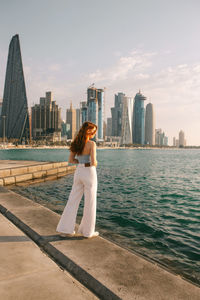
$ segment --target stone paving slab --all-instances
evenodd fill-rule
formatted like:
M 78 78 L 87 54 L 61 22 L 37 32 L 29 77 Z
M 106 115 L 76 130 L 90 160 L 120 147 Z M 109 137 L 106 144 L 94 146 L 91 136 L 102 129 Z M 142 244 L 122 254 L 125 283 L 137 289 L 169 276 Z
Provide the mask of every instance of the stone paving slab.
M 31 299 L 43 300 L 47 299 L 52 300 L 75 299 L 79 300 L 86 299 L 92 299 L 90 300 L 99 299 L 83 286 L 67 272 L 60 269 L 57 264 L 44 253 L 40 249 L 33 241 L 1 214 L 0 215 L 0 255 L 1 259 L 0 270 L 0 299 L 5 300 L 33 300 Z
M 76 235 L 73 237 L 60 238 L 58 234 L 55 230 L 61 216 L 54 212 L 26 198 L 1 188 L 0 191 L 0 197 L 1 211 L 19 225 L 23 222 L 22 226 L 30 236 L 43 246 L 43 248 L 52 258 L 69 271 L 81 282 L 90 289 L 96 292 L 96 295 L 101 295 L 99 299 L 119 299 L 156 300 L 167 299 L 178 300 L 200 300 L 200 288 L 176 275 L 169 272 L 157 264 L 123 248 L 115 244 L 100 236 L 92 239 L 86 239 L 80 235 Z

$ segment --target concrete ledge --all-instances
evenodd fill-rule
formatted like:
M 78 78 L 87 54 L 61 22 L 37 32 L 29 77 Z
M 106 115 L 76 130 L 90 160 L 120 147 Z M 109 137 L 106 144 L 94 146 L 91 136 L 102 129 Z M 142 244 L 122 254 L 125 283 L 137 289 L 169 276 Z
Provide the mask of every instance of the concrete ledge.
M 58 173 L 58 169 L 57 168 L 53 168 L 46 171 L 47 176 L 57 174 Z
M 55 162 L 54 164 L 53 162 L 53 167 L 56 168 L 58 168 L 62 166 L 62 163 L 60 162 Z
M 28 168 L 26 167 L 22 167 L 20 168 L 16 168 L 10 169 L 10 172 L 11 176 L 20 175 L 20 174 L 24 174 L 28 173 Z
M 32 166 L 28 167 L 28 173 L 33 173 L 34 172 L 41 171 L 42 168 L 40 164 L 39 166 Z
M 68 271 L 81 283 L 103 300 L 122 300 L 122 298 L 121 298 L 115 294 L 109 289 L 104 285 L 92 276 L 82 268 L 69 258 L 59 251 L 49 243 L 45 243 L 44 245 L 43 243 L 43 249 L 56 261 L 64 268 Z
M 68 162 L 61 162 L 61 166 L 66 166 L 67 167 L 68 166 Z
M 73 237 L 61 238 L 55 230 L 59 220 L 60 216 L 49 209 L 34 202 L 11 191 L 7 191 L 3 188 L 0 188 L 0 211 L 10 220 L 18 226 L 20 226 L 28 236 L 32 239 L 59 265 L 68 271 L 89 289 L 95 293 L 100 299 L 147 300 L 172 300 L 200 300 L 200 287 L 163 268 L 157 263 L 151 261 L 137 254 L 127 250 L 112 242 L 100 236 L 93 239 L 87 239 L 77 234 Z M 76 230 L 79 228 L 76 223 Z
M 47 176 L 46 171 L 37 171 L 39 172 L 34 172 L 33 175 L 33 179 L 42 178 L 46 177 Z
M 10 169 L 3 169 L 5 170 L 0 170 L 0 177 L 5 177 L 10 176 Z
M 44 181 L 49 181 L 56 180 L 58 178 L 57 175 L 58 174 L 54 175 L 50 175 L 44 179 L 46 180 Z M 65 173 L 65 175 L 66 175 L 66 174 Z
M 59 167 L 58 169 L 58 173 L 63 173 L 67 171 L 67 168 L 65 167 Z
M 16 183 L 25 181 L 30 180 L 34 177 L 33 176 L 32 174 L 22 174 L 24 175 L 19 175 L 15 176 L 16 182 Z
M 49 164 L 42 165 L 41 168 L 43 170 L 48 170 L 54 168 L 54 167 L 53 163 L 49 163 Z
M 22 182 L 30 182 L 32 180 L 41 179 L 46 180 L 48 177 L 48 180 L 54 180 L 61 177 L 73 172 L 76 168 L 76 165 L 68 166 L 68 162 L 42 162 L 20 161 L 0 161 L 0 186 L 15 185 L 21 185 Z M 3 168 L 5 165 L 5 169 Z
M 4 185 L 11 185 L 16 183 L 14 175 L 13 177 L 9 176 L 11 177 L 7 177 L 3 178 Z

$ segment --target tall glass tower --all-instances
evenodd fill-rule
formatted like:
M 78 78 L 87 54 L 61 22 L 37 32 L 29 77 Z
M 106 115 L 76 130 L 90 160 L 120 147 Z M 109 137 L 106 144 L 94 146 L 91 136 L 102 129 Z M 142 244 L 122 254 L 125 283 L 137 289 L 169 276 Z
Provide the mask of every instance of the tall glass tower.
M 123 99 L 122 114 L 122 129 L 121 133 L 122 137 L 122 144 L 132 144 L 132 137 L 133 115 L 133 109 L 134 99 L 130 97 L 125 97 L 124 95 Z
M 80 109 L 81 113 L 80 118 L 80 125 L 81 125 L 88 120 L 88 115 L 87 117 L 88 113 L 88 110 L 87 103 L 88 102 L 84 101 L 80 103 L 81 108 Z
M 8 140 L 13 140 L 21 142 L 22 138 L 26 138 L 28 140 L 30 137 L 30 126 L 28 108 L 26 92 L 21 53 L 20 46 L 19 35 L 13 36 L 9 46 L 9 50 L 7 64 L 5 83 L 4 90 L 2 110 L 1 117 L 0 132 L 0 136 Z
M 119 94 L 115 95 L 115 106 L 111 108 L 112 120 L 112 136 L 121 136 L 122 134 L 122 113 L 123 99 L 125 95 L 124 93 L 117 93 Z
M 93 87 L 89 87 L 87 91 L 87 104 L 88 112 L 87 110 L 88 116 L 87 114 L 88 120 L 89 121 L 90 121 L 97 125 L 98 126 L 98 130 L 96 136 L 97 139 L 103 139 L 103 130 L 104 110 L 104 90 L 102 89 L 97 89 L 92 86 Z
M 104 112 L 104 90 L 102 89 L 98 89 L 97 91 L 98 107 L 98 139 L 103 139 L 103 128 Z
M 144 102 L 146 99 L 146 97 L 142 95 L 140 91 L 136 94 L 135 99 L 134 105 L 133 120 L 133 143 L 136 144 L 141 144 L 143 145 L 145 141 L 145 113 Z
M 155 121 L 153 105 L 152 103 L 148 103 L 146 106 L 145 123 L 145 144 L 154 145 L 155 145 Z

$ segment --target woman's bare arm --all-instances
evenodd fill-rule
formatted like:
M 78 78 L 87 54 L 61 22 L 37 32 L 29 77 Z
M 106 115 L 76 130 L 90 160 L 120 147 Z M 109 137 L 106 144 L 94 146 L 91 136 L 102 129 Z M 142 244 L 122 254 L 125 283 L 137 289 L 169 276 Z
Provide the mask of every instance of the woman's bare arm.
M 75 156 L 76 154 L 70 151 L 70 154 L 68 160 L 69 163 L 78 164 L 79 163 L 77 159 L 75 159 Z
M 91 166 L 95 166 L 96 167 L 97 166 L 96 153 L 96 143 L 92 141 L 91 146 L 91 151 L 90 156 L 91 154 Z

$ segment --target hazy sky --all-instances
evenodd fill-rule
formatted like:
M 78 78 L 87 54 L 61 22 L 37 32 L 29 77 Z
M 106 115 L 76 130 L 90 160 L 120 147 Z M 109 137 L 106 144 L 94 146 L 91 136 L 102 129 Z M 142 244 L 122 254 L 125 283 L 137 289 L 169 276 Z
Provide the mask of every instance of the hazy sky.
M 97 88 L 106 87 L 106 117 L 110 117 L 110 108 L 114 103 L 114 93 L 123 92 L 128 96 L 135 96 L 139 89 L 147 98 L 146 104 L 151 101 L 154 105 L 156 116 L 156 128 L 162 128 L 168 137 L 171 145 L 173 136 L 177 137 L 180 129 L 184 130 L 188 145 L 200 145 L 200 0 L 53 0 L 0 0 L 0 99 L 3 94 L 8 47 L 12 36 L 18 33 L 20 37 L 22 55 L 29 106 L 39 102 L 39 98 L 45 95 L 45 92 L 49 90 L 53 91 L 55 100 L 62 108 L 64 120 L 66 111 L 72 101 L 75 107 L 79 107 L 80 101 L 86 100 L 87 87 L 94 82 Z

